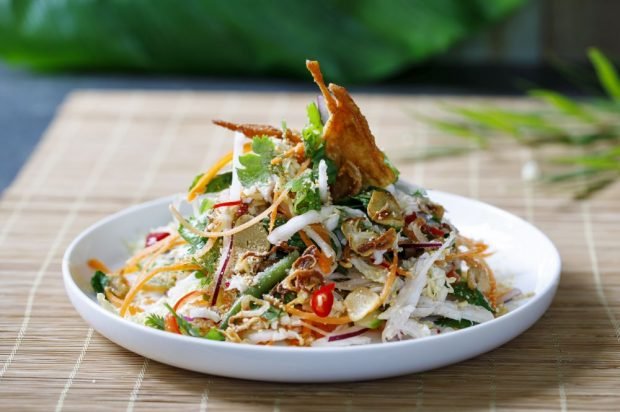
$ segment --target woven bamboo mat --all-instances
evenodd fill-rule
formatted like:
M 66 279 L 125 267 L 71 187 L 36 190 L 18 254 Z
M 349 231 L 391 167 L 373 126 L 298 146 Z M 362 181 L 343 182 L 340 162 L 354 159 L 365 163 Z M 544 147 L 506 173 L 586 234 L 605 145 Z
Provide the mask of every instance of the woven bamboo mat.
M 126 206 L 184 190 L 195 176 L 232 145 L 228 133 L 209 124 L 212 118 L 278 124 L 283 118 L 293 127 L 304 125 L 305 105 L 313 96 L 301 94 L 106 92 L 83 91 L 70 96 L 22 172 L 0 201 L 0 393 L 1 410 L 190 410 L 199 411 L 370 410 L 618 410 L 620 378 L 620 185 L 611 188 L 593 201 L 579 204 L 569 201 L 565 195 L 545 193 L 520 181 L 520 168 L 533 153 L 509 145 L 493 153 L 475 153 L 461 158 L 424 163 L 397 162 L 404 176 L 424 186 L 478 198 L 528 219 L 548 234 L 561 251 L 564 268 L 558 294 L 550 310 L 535 326 L 508 344 L 478 358 L 430 372 L 371 382 L 321 385 L 274 384 L 221 378 L 189 372 L 148 360 L 122 349 L 91 330 L 73 309 L 64 293 L 61 277 L 61 257 L 68 243 L 89 224 Z M 438 101 L 466 104 L 473 100 L 375 95 L 367 95 L 357 98 L 382 146 L 392 153 L 402 153 L 403 146 L 423 148 L 442 138 L 423 124 L 416 123 L 407 111 L 436 112 Z M 528 100 L 485 100 L 489 104 L 529 105 Z

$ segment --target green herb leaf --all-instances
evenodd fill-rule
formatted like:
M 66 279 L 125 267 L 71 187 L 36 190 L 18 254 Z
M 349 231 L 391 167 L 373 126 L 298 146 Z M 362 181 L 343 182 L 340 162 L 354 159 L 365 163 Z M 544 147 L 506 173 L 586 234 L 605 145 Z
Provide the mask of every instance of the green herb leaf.
M 109 279 L 106 274 L 101 271 L 97 270 L 91 279 L 91 285 L 93 289 L 96 293 L 105 293 L 105 288 L 109 282 Z
M 206 237 L 202 237 L 190 231 L 185 227 L 183 225 L 179 225 L 178 232 L 181 237 L 188 242 L 190 251 L 192 254 L 196 252 L 202 248 L 206 243 L 208 239 Z M 207 224 L 206 220 L 197 219 L 195 216 L 192 216 L 187 219 L 189 223 L 200 230 L 204 230 Z
M 436 325 L 444 327 L 449 327 L 455 329 L 462 329 L 476 325 L 477 323 L 466 319 L 456 320 L 444 317 L 443 317 L 433 321 Z
M 212 199 L 206 198 L 202 200 L 199 209 L 200 213 L 203 214 L 212 208 L 215 204 L 215 203 Z
M 243 168 L 237 169 L 237 174 L 241 183 L 245 188 L 261 182 L 266 182 L 272 173 L 271 162 L 274 156 L 275 146 L 270 137 L 266 136 L 261 137 L 254 137 L 252 141 L 252 148 L 253 152 L 239 157 L 239 161 Z
M 596 120 L 589 111 L 569 98 L 559 93 L 548 90 L 537 89 L 528 92 L 532 96 L 538 98 L 550 105 L 556 108 L 565 114 L 579 118 L 587 122 L 595 122 Z
M 293 208 L 297 214 L 302 214 L 311 210 L 320 210 L 322 204 L 317 184 L 314 179 L 314 174 L 309 170 L 306 171 L 288 183 L 291 192 L 295 193 L 295 199 L 293 203 Z
M 179 316 L 173 308 L 169 304 L 165 303 L 164 305 L 176 319 L 179 330 L 182 334 L 195 337 L 204 337 L 200 330 L 194 327 L 191 323 L 181 316 Z
M 221 341 L 225 341 L 226 339 L 224 334 L 219 330 L 215 328 L 211 328 L 204 337 L 205 338 L 210 340 Z
M 325 161 L 327 166 L 328 184 L 334 184 L 337 173 L 337 168 L 334 162 L 326 156 L 325 149 L 325 143 L 323 137 L 323 126 L 321 122 L 319 110 L 315 103 L 310 103 L 307 107 L 308 124 L 302 131 L 302 138 L 304 145 L 306 156 L 312 160 L 314 174 L 318 176 L 318 166 L 321 160 Z
M 589 58 L 596 71 L 599 81 L 609 97 L 618 102 L 620 102 L 620 79 L 613 64 L 596 48 L 590 48 L 588 51 Z
M 269 322 L 270 322 L 282 316 L 283 312 L 281 309 L 278 309 L 271 306 L 262 316 L 263 318 Z
M 470 289 L 466 282 L 460 282 L 452 285 L 454 290 L 453 295 L 459 299 L 464 300 L 473 305 L 480 306 L 494 313 L 494 310 L 481 292 L 477 289 Z
M 163 330 L 165 329 L 165 321 L 163 317 L 159 315 L 153 314 L 152 314 L 147 317 L 145 321 L 145 325 L 156 329 Z
M 207 185 L 205 189 L 204 193 L 211 193 L 220 192 L 225 189 L 229 188 L 232 182 L 232 172 L 225 172 L 214 177 Z

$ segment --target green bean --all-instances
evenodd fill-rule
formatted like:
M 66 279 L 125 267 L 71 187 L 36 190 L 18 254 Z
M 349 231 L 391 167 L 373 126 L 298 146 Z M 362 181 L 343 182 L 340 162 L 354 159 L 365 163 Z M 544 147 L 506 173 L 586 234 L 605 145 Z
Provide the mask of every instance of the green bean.
M 257 298 L 261 298 L 265 294 L 269 292 L 275 285 L 286 277 L 288 271 L 299 256 L 299 252 L 294 251 L 287 256 L 257 275 L 257 279 L 256 284 L 250 287 L 243 293 L 236 300 L 224 317 L 222 322 L 219 327 L 222 330 L 227 328 L 230 318 L 241 310 L 241 303 L 244 296 L 250 295 Z

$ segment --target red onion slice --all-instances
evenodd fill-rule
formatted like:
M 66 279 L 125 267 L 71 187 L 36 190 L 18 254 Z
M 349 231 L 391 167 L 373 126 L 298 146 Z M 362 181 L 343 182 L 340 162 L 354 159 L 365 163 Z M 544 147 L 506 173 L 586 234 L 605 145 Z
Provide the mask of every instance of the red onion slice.
M 346 339 L 361 335 L 369 330 L 368 328 L 363 328 L 358 330 L 345 333 L 337 335 L 330 336 L 328 339 L 328 342 L 332 342 Z
M 427 242 L 423 243 L 399 243 L 399 247 L 408 248 L 438 248 L 442 246 L 442 243 L 436 242 Z
M 223 278 L 231 256 L 232 246 L 233 242 L 232 241 L 233 236 L 226 236 L 224 238 L 223 253 L 218 267 L 217 274 L 216 282 L 211 302 L 211 306 L 216 306 L 218 296 L 220 291 Z

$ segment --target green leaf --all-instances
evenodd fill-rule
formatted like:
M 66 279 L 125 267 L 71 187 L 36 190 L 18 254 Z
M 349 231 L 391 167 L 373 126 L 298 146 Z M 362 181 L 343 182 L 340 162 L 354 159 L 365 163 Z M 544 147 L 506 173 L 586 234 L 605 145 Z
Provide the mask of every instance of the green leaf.
M 224 334 L 219 330 L 215 328 L 211 328 L 204 337 L 207 339 L 211 340 L 220 341 L 225 341 L 226 339 Z
M 573 116 L 590 123 L 595 122 L 596 118 L 584 107 L 571 99 L 559 93 L 553 91 L 540 89 L 529 91 L 530 95 L 542 100 L 562 112 L 568 115 Z
M 163 317 L 159 315 L 153 314 L 152 314 L 147 317 L 145 321 L 145 325 L 156 329 L 163 330 L 165 329 L 165 321 Z
M 302 214 L 311 210 L 320 210 L 322 204 L 317 184 L 314 179 L 314 174 L 309 170 L 306 171 L 289 182 L 288 187 L 290 188 L 291 192 L 295 194 L 295 198 L 293 203 L 293 207 L 296 214 Z
M 275 308 L 271 305 L 268 310 L 262 315 L 263 318 L 269 322 L 270 322 L 278 318 L 283 315 L 283 311 L 280 309 Z
M 620 79 L 613 64 L 606 58 L 602 52 L 596 48 L 590 48 L 588 51 L 589 58 L 595 69 L 599 81 L 609 97 L 618 102 L 620 102 Z
M 449 327 L 455 329 L 462 329 L 476 325 L 477 323 L 466 319 L 456 320 L 444 317 L 443 317 L 433 321 L 436 325 L 444 327 Z
M 271 161 L 274 156 L 275 146 L 270 137 L 266 136 L 254 137 L 252 141 L 252 148 L 253 152 L 239 157 L 239 161 L 243 168 L 237 169 L 237 174 L 241 183 L 244 187 L 249 187 L 255 184 L 267 181 L 272 174 Z
M 192 232 L 183 225 L 178 225 L 178 232 L 181 237 L 189 243 L 190 247 L 190 253 L 194 253 L 201 249 L 205 245 L 208 240 L 206 237 L 202 237 Z M 198 219 L 194 216 L 192 216 L 187 219 L 190 224 L 200 230 L 204 230 L 207 224 L 207 220 Z
M 460 282 L 452 285 L 454 290 L 453 295 L 458 298 L 467 302 L 473 305 L 480 306 L 494 313 L 494 310 L 481 292 L 477 289 L 470 289 L 466 282 Z
M 242 1 L 223 5 L 219 2 L 200 0 L 163 0 L 155 3 L 143 0 L 88 0 L 55 2 L 47 0 L 2 0 L 0 8 L 0 55 L 12 63 L 42 70 L 105 70 L 139 72 L 195 73 L 204 75 L 253 76 L 269 74 L 309 79 L 304 63 L 307 57 L 319 57 L 327 80 L 335 82 L 368 82 L 388 78 L 438 54 L 510 15 L 527 0 L 444 0 L 399 2 L 368 0 L 349 2 L 327 0 L 266 2 Z
M 96 293 L 105 293 L 105 288 L 109 282 L 109 279 L 106 274 L 101 271 L 97 270 L 94 274 L 91 279 L 91 285 L 93 289 Z
M 182 334 L 195 337 L 204 337 L 200 330 L 193 326 L 191 323 L 181 316 L 179 316 L 173 308 L 169 304 L 165 303 L 164 305 L 176 319 L 179 330 Z
M 215 203 L 212 199 L 206 198 L 201 201 L 199 209 L 200 213 L 203 214 L 209 210 L 212 209 L 215 204 Z
M 225 172 L 227 173 L 220 174 L 214 177 L 208 184 L 205 189 L 204 193 L 209 193 L 220 192 L 225 189 L 229 188 L 232 182 L 232 172 Z

